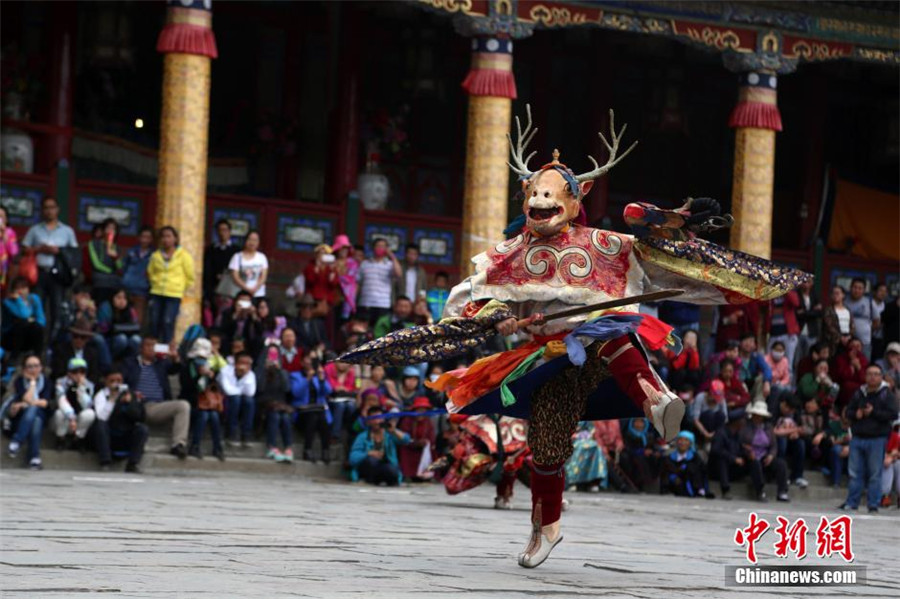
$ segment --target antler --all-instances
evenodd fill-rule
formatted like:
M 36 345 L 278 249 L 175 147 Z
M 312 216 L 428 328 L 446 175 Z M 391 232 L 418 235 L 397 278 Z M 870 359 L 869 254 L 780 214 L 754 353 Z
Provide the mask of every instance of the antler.
M 617 157 L 618 148 L 628 124 L 623 126 L 617 135 L 615 128 L 614 119 L 614 111 L 610 108 L 610 129 L 612 141 L 612 146 L 607 140 L 602 132 L 597 132 L 609 152 L 609 158 L 606 164 L 601 167 L 593 157 L 589 155 L 588 157 L 595 167 L 594 170 L 575 176 L 576 181 L 580 183 L 586 181 L 596 179 L 604 174 L 617 164 L 637 146 L 638 142 L 636 141 L 620 156 Z
M 528 162 L 537 152 L 533 151 L 523 160 L 522 156 L 538 129 L 536 128 L 532 130 L 532 121 L 530 104 L 526 104 L 527 124 L 523 132 L 518 115 L 516 121 L 518 136 L 517 142 L 514 147 L 510 134 L 507 132 L 507 137 L 510 147 L 512 162 L 507 163 L 510 167 L 512 171 L 524 178 L 530 177 L 533 173 L 528 167 Z

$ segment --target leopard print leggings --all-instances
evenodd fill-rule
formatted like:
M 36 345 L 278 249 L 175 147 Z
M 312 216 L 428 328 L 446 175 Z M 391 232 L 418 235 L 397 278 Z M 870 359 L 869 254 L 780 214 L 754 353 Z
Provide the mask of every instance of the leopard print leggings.
M 571 455 L 573 451 L 571 438 L 584 411 L 587 398 L 602 380 L 611 376 L 606 362 L 598 356 L 597 352 L 602 344 L 595 344 L 587 349 L 588 358 L 582 367 L 570 366 L 542 385 L 532 396 L 532 410 L 528 436 L 528 444 L 533 453 L 533 462 L 546 466 L 564 463 Z

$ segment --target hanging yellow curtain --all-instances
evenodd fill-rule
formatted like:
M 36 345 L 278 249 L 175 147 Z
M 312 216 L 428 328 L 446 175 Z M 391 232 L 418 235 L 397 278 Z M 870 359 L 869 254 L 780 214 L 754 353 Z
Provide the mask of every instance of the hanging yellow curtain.
M 834 210 L 832 215 L 828 245 L 829 249 L 844 251 L 851 245 L 851 254 L 865 258 L 900 260 L 900 196 L 838 179 L 836 185 Z

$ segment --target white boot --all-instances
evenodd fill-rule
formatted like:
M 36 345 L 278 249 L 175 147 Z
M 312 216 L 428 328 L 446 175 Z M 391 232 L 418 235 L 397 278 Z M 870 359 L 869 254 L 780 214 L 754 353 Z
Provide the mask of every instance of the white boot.
M 683 400 L 672 392 L 666 391 L 658 391 L 640 377 L 639 382 L 649 398 L 644 401 L 645 412 L 662 438 L 667 442 L 671 441 L 680 431 L 681 424 L 685 411 L 685 406 Z
M 542 528 L 540 515 L 541 511 L 540 504 L 538 504 L 535 510 L 532 533 L 528 544 L 523 552 L 518 555 L 518 563 L 521 567 L 528 568 L 535 568 L 544 562 L 549 556 L 554 547 L 562 541 L 563 537 L 558 528 L 558 521 L 555 527 L 548 525 Z M 556 529 L 555 539 L 551 541 L 547 533 L 552 531 L 554 527 Z M 551 531 L 544 531 L 549 528 Z
M 495 497 L 494 504 L 494 509 L 511 510 L 512 508 L 510 500 L 508 498 L 500 497 Z

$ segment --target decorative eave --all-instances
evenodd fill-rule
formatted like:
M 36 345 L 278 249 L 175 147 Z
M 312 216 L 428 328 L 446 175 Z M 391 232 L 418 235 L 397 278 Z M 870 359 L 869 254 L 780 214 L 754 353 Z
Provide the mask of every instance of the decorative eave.
M 670 37 L 709 50 L 728 54 L 757 53 L 765 37 L 776 36 L 780 42 L 777 52 L 786 62 L 798 63 L 845 59 L 900 65 L 900 27 L 878 23 L 879 14 L 870 14 L 861 9 L 830 4 L 805 4 L 817 13 L 811 14 L 773 8 L 782 4 L 799 8 L 798 3 L 636 0 L 632 2 L 591 0 L 560 2 L 533 0 L 416 0 L 419 5 L 453 15 L 457 30 L 468 35 L 487 32 L 515 37 L 526 37 L 535 29 L 553 29 L 584 26 Z

